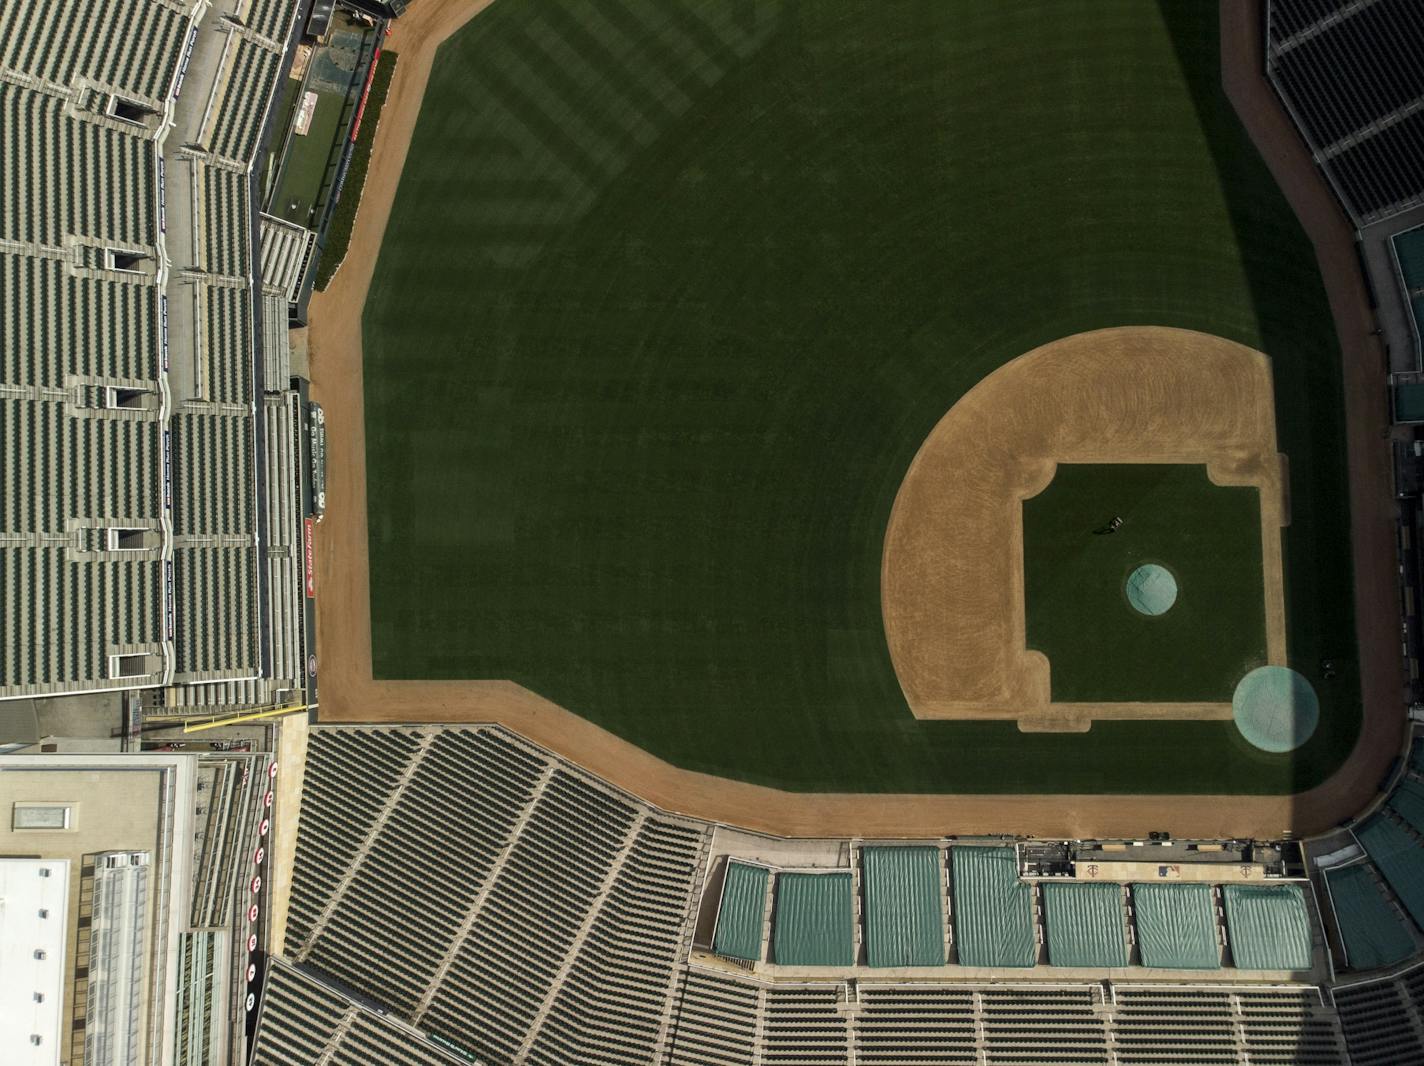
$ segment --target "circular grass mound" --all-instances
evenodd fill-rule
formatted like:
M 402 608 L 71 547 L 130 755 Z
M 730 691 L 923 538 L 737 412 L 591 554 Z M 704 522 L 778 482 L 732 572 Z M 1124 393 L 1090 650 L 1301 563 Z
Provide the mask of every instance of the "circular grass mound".
M 1126 580 L 1126 594 L 1131 606 L 1141 614 L 1152 616 L 1162 615 L 1175 604 L 1178 594 L 1178 587 L 1175 578 L 1165 567 L 1152 563 L 1136 567 Z
M 1265 666 L 1250 671 L 1238 684 L 1233 695 L 1233 718 L 1242 735 L 1254 746 L 1268 752 L 1283 753 L 1301 747 L 1313 734 L 1319 721 L 1319 705 L 1317 696 L 1308 680 L 1298 672 L 1283 666 Z

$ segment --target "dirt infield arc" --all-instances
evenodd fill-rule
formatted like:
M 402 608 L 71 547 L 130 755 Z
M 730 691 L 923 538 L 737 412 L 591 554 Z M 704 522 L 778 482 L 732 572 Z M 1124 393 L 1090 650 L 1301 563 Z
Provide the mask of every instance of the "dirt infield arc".
M 1019 718 L 1027 728 L 1082 729 L 1094 718 L 1231 718 L 1229 703 L 1050 703 L 1048 658 L 1026 647 L 1022 503 L 1051 483 L 1058 463 L 1203 463 L 1215 484 L 1252 486 L 1260 491 L 1269 662 L 1286 663 L 1286 632 L 1280 530 L 1286 523 L 1269 360 L 1262 354 L 1220 338 L 1184 330 L 1134 326 L 1082 334 L 1044 346 L 1002 366 L 957 402 L 924 443 L 904 480 L 892 511 L 882 569 L 882 603 L 891 657 L 911 710 L 921 718 Z
M 1254 836 L 1319 830 L 1362 808 L 1375 793 L 1380 774 L 1398 748 L 1401 714 L 1388 469 L 1380 438 L 1386 427 L 1380 396 L 1382 367 L 1378 346 L 1369 336 L 1369 310 L 1347 227 L 1259 72 L 1259 9 L 1255 3 L 1222 3 L 1224 81 L 1231 96 L 1316 245 L 1344 348 L 1349 411 L 1349 456 L 1358 620 L 1364 678 L 1365 728 L 1350 761 L 1323 785 L 1294 797 L 795 794 L 680 770 L 520 687 L 506 682 L 379 682 L 372 679 L 370 629 L 360 316 L 437 45 L 487 5 L 487 0 L 426 0 L 398 21 L 389 45 L 402 56 L 385 109 L 347 262 L 330 289 L 312 302 L 312 394 L 328 411 L 328 511 L 318 535 L 319 649 L 322 721 L 498 721 L 665 809 L 779 834 L 919 837 L 987 832 L 1075 836 L 1132 835 L 1167 824 L 1180 835 Z

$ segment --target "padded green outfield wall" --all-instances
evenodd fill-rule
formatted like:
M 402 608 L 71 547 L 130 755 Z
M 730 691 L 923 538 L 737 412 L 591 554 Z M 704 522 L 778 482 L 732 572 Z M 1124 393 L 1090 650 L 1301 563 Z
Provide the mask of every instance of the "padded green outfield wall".
M 1216 4 L 1135 0 L 907 0 L 870 4 L 773 0 L 499 0 L 440 46 L 375 270 L 363 321 L 373 670 L 378 678 L 509 678 L 678 766 L 795 790 L 923 792 L 1288 792 L 1320 782 L 1352 748 L 1359 722 L 1339 354 L 1313 251 L 1222 93 Z M 1309 744 L 1286 757 L 1251 750 L 1229 722 L 1098 721 L 1088 734 L 1021 733 L 1013 722 L 918 721 L 909 711 L 890 662 L 880 613 L 880 557 L 894 496 L 926 435 L 959 398 L 992 371 L 1037 346 L 1085 330 L 1137 324 L 1190 328 L 1236 340 L 1272 356 L 1282 451 L 1289 455 L 1291 524 L 1284 532 L 1290 653 L 1321 695 L 1321 726 Z

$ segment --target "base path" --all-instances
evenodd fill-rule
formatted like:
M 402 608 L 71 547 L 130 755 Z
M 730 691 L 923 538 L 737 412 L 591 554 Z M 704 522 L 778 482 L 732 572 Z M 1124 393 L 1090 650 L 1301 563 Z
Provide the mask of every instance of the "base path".
M 312 394 L 326 409 L 328 434 L 327 512 L 316 539 L 322 722 L 498 722 L 666 810 L 790 836 L 934 837 L 942 834 L 1005 833 L 1071 837 L 1134 836 L 1165 826 L 1181 837 L 1266 837 L 1322 830 L 1365 807 L 1402 739 L 1397 593 L 1394 584 L 1391 497 L 1386 453 L 1381 354 L 1369 337 L 1369 310 L 1347 228 L 1259 71 L 1261 48 L 1257 4 L 1222 1 L 1225 84 L 1316 244 L 1345 351 L 1357 600 L 1365 697 L 1365 729 L 1360 745 L 1337 775 L 1311 792 L 1281 797 L 1067 795 L 863 795 L 790 793 L 680 770 L 511 682 L 374 682 L 371 667 L 361 330 L 362 309 L 437 44 L 487 5 L 488 0 L 423 0 L 398 20 L 387 46 L 401 55 L 379 126 L 358 218 L 345 264 L 328 290 L 311 301 Z
M 1280 529 L 1289 522 L 1284 510 L 1282 464 L 1277 448 L 1271 362 L 1259 352 L 1209 334 L 1158 327 L 1123 327 L 1072 336 L 1043 346 L 998 368 L 961 398 L 933 429 L 909 468 L 892 509 L 882 560 L 882 606 L 888 646 L 903 692 L 916 717 L 943 719 L 1025 718 L 1032 728 L 1083 729 L 1094 718 L 1231 718 L 1230 703 L 1050 703 L 1050 662 L 1042 653 L 1027 649 L 1023 504 L 1050 484 L 1060 463 L 1201 464 L 1215 484 L 1255 487 L 1260 495 L 1264 609 L 1268 662 L 1286 663 L 1285 606 Z

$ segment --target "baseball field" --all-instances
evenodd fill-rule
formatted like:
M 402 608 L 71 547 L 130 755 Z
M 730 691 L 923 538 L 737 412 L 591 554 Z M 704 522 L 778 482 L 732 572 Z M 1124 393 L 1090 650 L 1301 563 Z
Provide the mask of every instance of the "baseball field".
M 498 0 L 439 48 L 376 261 L 362 323 L 372 672 L 378 680 L 509 679 L 677 766 L 787 789 L 847 792 L 1291 793 L 1320 783 L 1348 754 L 1361 726 L 1340 352 L 1313 249 L 1222 93 L 1215 5 L 1086 0 L 1006 4 L 911 2 L 859 5 L 623 0 L 562 4 Z M 1125 466 L 1039 486 L 1023 506 L 1028 645 L 1050 661 L 1052 701 L 1229 701 L 1232 676 L 1271 656 L 1270 538 L 1278 529 L 1280 656 L 1313 683 L 1322 709 L 1315 737 L 1289 756 L 1256 752 L 1222 717 L 1095 720 L 1085 732 L 1023 732 L 1012 718 L 934 720 L 913 714 L 888 641 L 881 573 L 896 495 L 934 428 L 981 382 L 1026 353 L 1080 334 L 1123 326 L 1191 330 L 1266 354 L 1283 485 L 1208 481 L 1209 433 L 1142 483 Z M 1119 589 L 1127 562 L 1169 550 L 1181 605 L 1154 652 L 1117 601 L 1082 615 L 1085 587 Z M 1172 366 L 1121 380 L 1169 410 Z M 952 601 L 934 609 L 970 628 L 1003 623 Z M 1092 526 L 1118 515 L 1123 528 L 1094 542 Z M 1052 416 L 1057 397 L 1046 380 L 1035 402 Z

